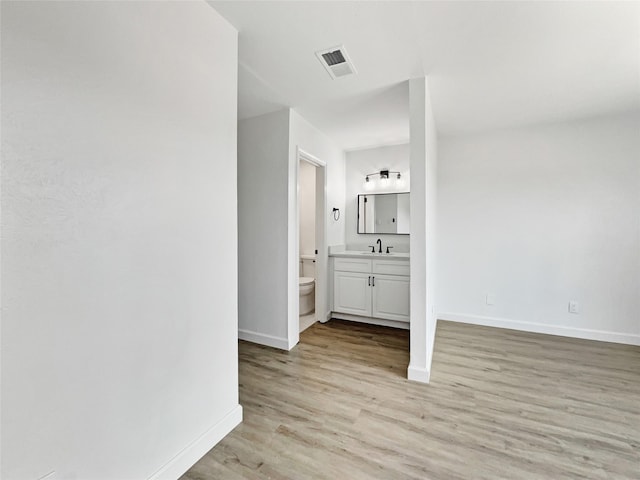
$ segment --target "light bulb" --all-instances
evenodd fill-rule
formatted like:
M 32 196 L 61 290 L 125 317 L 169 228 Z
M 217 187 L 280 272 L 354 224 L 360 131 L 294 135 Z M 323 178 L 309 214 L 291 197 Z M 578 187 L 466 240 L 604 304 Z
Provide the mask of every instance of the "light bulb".
M 373 190 L 374 186 L 374 181 L 367 176 L 363 186 L 366 191 L 370 191 Z

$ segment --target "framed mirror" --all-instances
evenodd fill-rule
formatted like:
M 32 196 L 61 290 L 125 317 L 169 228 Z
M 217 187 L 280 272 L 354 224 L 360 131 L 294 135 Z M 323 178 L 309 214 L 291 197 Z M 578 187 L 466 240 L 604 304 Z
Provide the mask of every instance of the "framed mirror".
M 403 192 L 401 193 L 367 194 L 358 194 L 358 209 L 357 234 L 410 234 L 410 192 Z

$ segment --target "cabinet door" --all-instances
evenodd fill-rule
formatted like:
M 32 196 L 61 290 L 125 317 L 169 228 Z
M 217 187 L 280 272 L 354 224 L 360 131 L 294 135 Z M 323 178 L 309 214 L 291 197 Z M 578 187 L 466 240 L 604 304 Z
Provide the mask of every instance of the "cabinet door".
M 368 274 L 338 271 L 334 273 L 334 311 L 344 313 L 366 316 L 371 316 L 371 293 L 372 289 L 369 285 L 371 276 L 372 275 Z
M 373 300 L 372 307 L 372 316 L 379 318 L 392 320 L 409 322 L 410 317 L 409 312 L 410 305 L 409 298 L 410 285 L 409 278 L 405 276 L 383 275 L 375 274 L 373 279 L 372 296 Z

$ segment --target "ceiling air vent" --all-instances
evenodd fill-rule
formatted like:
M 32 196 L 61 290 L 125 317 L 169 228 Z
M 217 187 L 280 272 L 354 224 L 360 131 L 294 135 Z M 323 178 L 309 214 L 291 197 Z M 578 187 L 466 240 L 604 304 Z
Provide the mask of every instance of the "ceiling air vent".
M 315 52 L 317 57 L 333 79 L 357 73 L 355 68 L 350 59 L 343 45 Z

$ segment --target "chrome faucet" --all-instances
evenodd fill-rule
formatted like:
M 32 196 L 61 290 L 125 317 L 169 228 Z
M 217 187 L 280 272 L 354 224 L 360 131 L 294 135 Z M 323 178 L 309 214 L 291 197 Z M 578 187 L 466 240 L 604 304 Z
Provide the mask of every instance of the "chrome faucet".
M 379 238 L 376 243 L 378 244 L 379 248 L 379 249 L 378 253 L 382 253 L 382 242 L 380 238 Z

